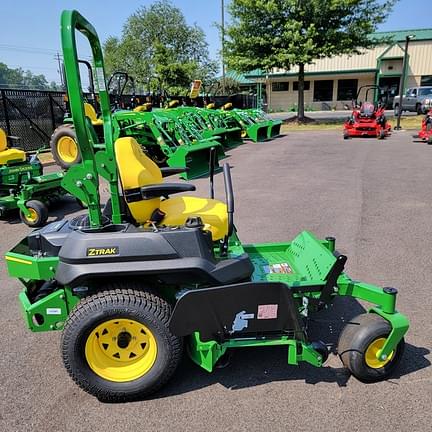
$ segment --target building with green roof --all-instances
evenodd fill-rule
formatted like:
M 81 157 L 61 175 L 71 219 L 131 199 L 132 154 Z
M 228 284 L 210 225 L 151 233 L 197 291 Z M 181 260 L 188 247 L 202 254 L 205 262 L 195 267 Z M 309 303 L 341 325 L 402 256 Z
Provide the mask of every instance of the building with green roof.
M 406 36 L 413 36 L 409 42 L 407 76 L 403 89 L 423 85 L 432 85 L 432 29 L 415 29 L 388 32 L 378 32 L 370 35 L 374 38 L 384 38 L 386 42 L 372 49 L 364 50 L 361 54 L 336 56 L 329 58 L 318 59 L 313 63 L 305 67 L 305 105 L 314 109 L 342 109 L 350 105 L 358 90 L 362 85 L 376 84 L 381 87 L 382 95 L 390 101 L 399 91 L 402 72 Z M 298 71 L 296 67 L 288 70 L 274 68 L 269 74 L 257 69 L 242 76 L 245 80 L 263 84 L 266 92 L 268 108 L 275 110 L 289 110 L 297 104 L 298 88 L 297 77 Z M 369 99 L 373 97 L 373 92 L 369 92 Z M 361 94 L 360 99 L 366 96 Z

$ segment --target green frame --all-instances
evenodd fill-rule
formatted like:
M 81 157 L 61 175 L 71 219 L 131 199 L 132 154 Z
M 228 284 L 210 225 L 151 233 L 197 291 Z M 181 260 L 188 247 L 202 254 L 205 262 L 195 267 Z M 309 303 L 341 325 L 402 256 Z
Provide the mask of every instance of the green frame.
M 79 165 L 72 166 L 67 172 L 63 181 L 63 187 L 72 194 L 87 204 L 89 212 L 90 225 L 95 228 L 100 227 L 102 222 L 99 189 L 99 175 L 108 181 L 110 191 L 113 223 L 121 223 L 121 216 L 118 179 L 118 174 L 115 162 L 115 157 L 111 111 L 109 96 L 107 91 L 102 50 L 96 30 L 79 12 L 66 10 L 61 15 L 61 37 L 71 113 L 81 153 L 82 161 Z M 88 39 L 92 51 L 93 63 L 96 73 L 96 79 L 99 90 L 99 99 L 103 122 L 103 129 L 104 137 L 103 148 L 95 154 L 94 147 L 94 138 L 91 132 L 91 126 L 85 116 L 83 97 L 76 44 L 76 34 L 77 30 Z

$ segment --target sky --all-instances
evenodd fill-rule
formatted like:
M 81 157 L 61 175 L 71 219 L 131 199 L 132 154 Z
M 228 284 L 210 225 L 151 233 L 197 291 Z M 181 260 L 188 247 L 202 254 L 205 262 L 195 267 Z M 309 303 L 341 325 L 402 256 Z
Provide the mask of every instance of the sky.
M 60 82 L 56 57 L 57 52 L 61 53 L 59 25 L 61 10 L 66 9 L 76 9 L 94 25 L 102 42 L 109 36 L 120 36 L 122 28 L 128 17 L 141 6 L 149 5 L 153 0 L 0 0 L 2 21 L 0 28 L 0 61 L 13 68 L 21 67 L 25 70 L 29 69 L 36 74 L 44 74 L 49 81 Z M 182 10 L 189 25 L 196 23 L 205 31 L 211 57 L 217 59 L 220 46 L 219 35 L 214 23 L 220 21 L 221 13 L 221 0 L 172 0 L 173 4 Z M 427 28 L 432 28 L 430 9 L 430 0 L 400 0 L 386 22 L 378 29 L 382 31 Z M 90 52 L 86 45 L 80 44 L 82 56 L 88 56 Z

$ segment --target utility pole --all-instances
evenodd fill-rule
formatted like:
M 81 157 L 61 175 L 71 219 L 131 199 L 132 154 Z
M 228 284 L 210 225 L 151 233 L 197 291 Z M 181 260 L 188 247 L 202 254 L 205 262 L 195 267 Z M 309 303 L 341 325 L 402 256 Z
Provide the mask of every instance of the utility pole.
M 62 65 L 61 58 L 60 54 L 57 52 L 55 56 L 56 61 L 57 59 L 58 65 L 58 72 L 60 76 L 61 85 L 63 89 L 65 88 L 65 84 L 63 78 L 63 69 Z
M 221 53 L 222 67 L 222 93 L 224 96 L 225 92 L 225 63 L 224 59 L 225 41 L 225 15 L 224 0 L 221 0 L 221 41 L 222 49 Z
M 402 70 L 402 74 L 400 82 L 400 88 L 399 93 L 400 97 L 399 102 L 399 108 L 397 118 L 397 124 L 394 130 L 400 130 L 401 128 L 400 124 L 402 111 L 403 107 L 403 96 L 404 96 L 406 76 L 408 67 L 408 48 L 410 40 L 414 38 L 414 35 L 407 35 L 405 42 L 405 48 L 403 60 Z

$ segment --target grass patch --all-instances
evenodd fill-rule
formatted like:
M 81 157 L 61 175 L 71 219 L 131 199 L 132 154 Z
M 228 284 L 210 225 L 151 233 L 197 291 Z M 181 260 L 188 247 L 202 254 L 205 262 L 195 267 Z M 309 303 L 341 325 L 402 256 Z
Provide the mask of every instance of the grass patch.
M 310 123 L 300 124 L 296 122 L 290 121 L 282 125 L 281 130 L 283 133 L 295 131 L 307 131 L 330 130 L 341 130 L 342 126 L 344 122 L 344 119 L 332 120 L 333 121 L 316 119 L 315 121 Z M 408 117 L 401 117 L 401 125 L 402 129 L 416 130 L 420 130 L 423 116 L 410 116 Z M 397 120 L 393 117 L 389 117 L 388 119 L 392 126 L 393 129 L 396 125 Z

